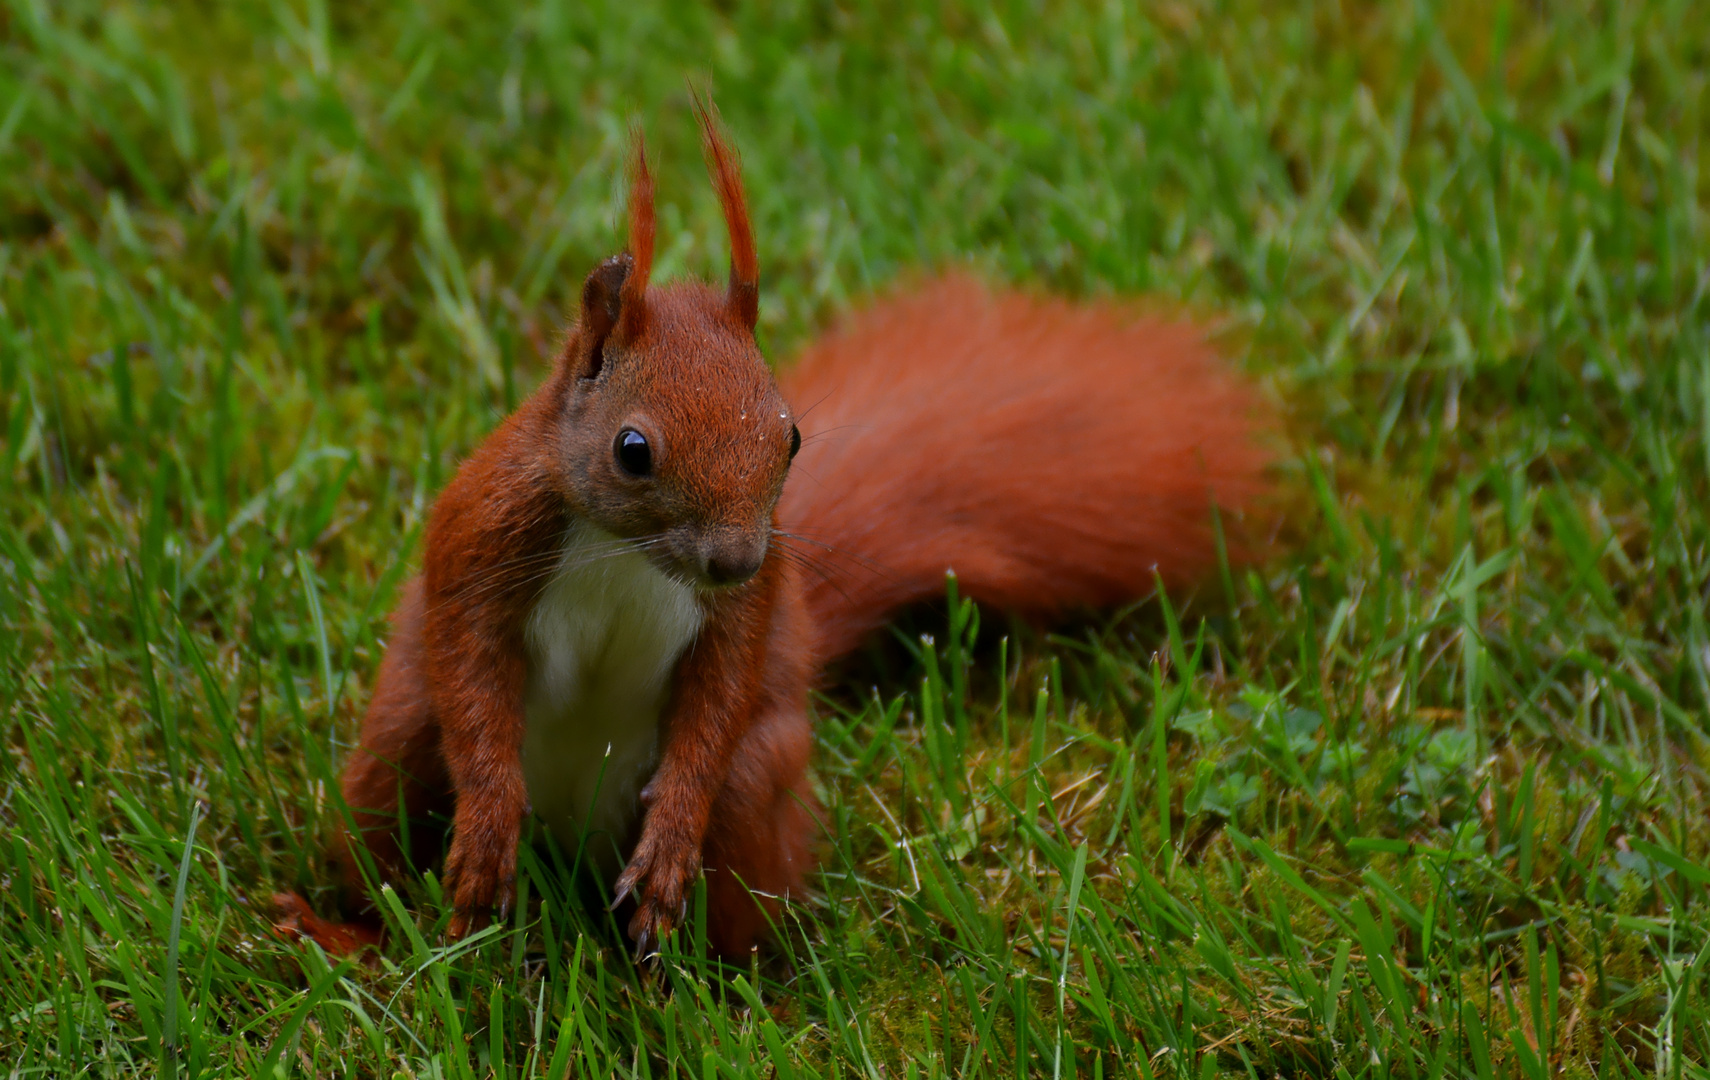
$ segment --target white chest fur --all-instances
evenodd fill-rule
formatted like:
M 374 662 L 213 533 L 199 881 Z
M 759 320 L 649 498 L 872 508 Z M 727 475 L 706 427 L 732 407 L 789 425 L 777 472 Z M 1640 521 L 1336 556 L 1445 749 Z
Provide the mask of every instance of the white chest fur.
M 580 849 L 597 865 L 611 869 L 639 811 L 639 794 L 657 763 L 659 722 L 675 665 L 700 628 L 702 615 L 691 588 L 664 575 L 642 553 L 616 545 L 612 536 L 592 527 L 578 527 L 569 536 L 559 567 L 529 616 L 525 633 L 530 659 L 522 766 L 532 806 L 571 856 Z

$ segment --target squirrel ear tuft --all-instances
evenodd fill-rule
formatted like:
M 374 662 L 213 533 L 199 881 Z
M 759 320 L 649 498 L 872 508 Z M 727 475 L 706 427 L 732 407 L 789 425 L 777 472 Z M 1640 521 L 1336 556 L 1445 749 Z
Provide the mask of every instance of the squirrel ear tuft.
M 637 126 L 633 132 L 633 150 L 629 204 L 629 252 L 634 262 L 621 289 L 621 312 L 619 317 L 624 335 L 629 338 L 639 337 L 647 318 L 645 299 L 653 260 L 655 233 L 654 184 L 647 164 L 641 128 Z
M 626 286 L 634 276 L 632 269 L 635 260 L 626 253 L 607 258 L 588 275 L 583 286 L 581 303 L 579 353 L 571 361 L 579 365 L 578 377 L 593 378 L 598 376 L 604 365 L 604 349 L 607 340 L 619 322 L 624 311 Z
M 709 171 L 722 206 L 730 241 L 730 272 L 727 302 L 730 312 L 743 327 L 752 332 L 758 322 L 759 276 L 756 249 L 742 183 L 739 157 L 734 147 L 721 131 L 711 102 L 704 92 L 696 90 L 693 95 L 695 109 L 702 130 L 703 144 Z

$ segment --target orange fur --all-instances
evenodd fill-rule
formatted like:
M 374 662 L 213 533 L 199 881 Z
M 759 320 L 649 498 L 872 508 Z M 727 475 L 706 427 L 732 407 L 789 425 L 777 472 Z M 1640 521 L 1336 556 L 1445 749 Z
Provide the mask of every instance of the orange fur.
M 759 273 L 757 253 L 745 197 L 736 151 L 720 132 L 711 103 L 703 96 L 696 94 L 694 100 L 709 168 L 727 225 L 730 243 L 730 269 L 728 289 L 728 302 L 733 315 L 751 332 L 758 321 Z
M 606 260 L 584 282 L 581 316 L 546 383 L 467 460 L 432 509 L 422 575 L 404 591 L 380 677 L 341 788 L 357 829 L 339 841 L 349 912 L 364 918 L 366 885 L 356 870 L 355 844 L 369 852 L 382 879 L 394 880 L 433 851 L 435 814 L 452 816 L 446 875 L 457 910 L 453 935 L 512 898 L 519 827 L 531 801 L 519 755 L 530 721 L 524 693 L 540 666 L 526 630 L 569 537 L 586 527 L 629 541 L 669 580 L 693 584 L 699 631 L 672 668 L 660 723 L 657 763 L 634 805 L 639 817 L 615 891 L 631 905 L 630 931 L 643 945 L 675 924 L 696 874 L 707 873 L 711 945 L 725 956 L 745 953 L 808 879 L 819 812 L 806 775 L 812 740 L 807 694 L 823 663 L 850 649 L 901 605 L 939 595 L 952 567 L 967 595 L 1034 616 L 1130 600 L 1201 575 L 1213 564 L 1212 506 L 1234 514 L 1263 492 L 1266 454 L 1254 437 L 1266 422 L 1251 391 L 1224 370 L 1191 325 L 1142 319 L 1117 303 L 1078 304 L 992 291 L 963 276 L 915 284 L 874 305 L 810 348 L 778 388 L 755 346 L 737 287 L 759 278 L 735 159 L 703 102 L 699 115 L 732 239 L 732 284 L 725 294 L 695 283 L 648 288 L 653 241 L 652 182 L 637 137 L 628 256 Z M 366 939 L 311 916 L 299 898 L 283 899 L 289 923 L 335 950 Z M 628 432 L 645 435 L 656 456 L 648 474 L 628 473 L 617 450 Z M 807 439 L 788 483 L 791 418 L 799 418 Z
M 649 284 L 654 252 L 656 225 L 653 180 L 647 163 L 642 135 L 638 127 L 635 132 L 631 172 L 628 248 L 633 264 L 621 290 L 624 335 L 637 338 L 643 329 L 646 318 L 645 294 Z
M 784 526 L 826 571 L 805 582 L 819 660 L 842 655 L 903 605 L 943 594 L 945 571 L 955 569 L 963 595 L 1036 617 L 1077 607 L 1115 605 L 1152 592 L 1155 572 L 1168 587 L 1188 583 L 1214 566 L 1213 504 L 1236 511 L 1264 490 L 1267 453 L 1253 435 L 1265 417 L 1252 390 L 1222 367 L 1196 326 L 1143 317 L 1120 303 L 1084 303 L 994 291 L 960 275 L 906 286 L 812 345 L 782 380 L 786 397 L 806 414 L 800 425 L 807 444 L 779 512 Z

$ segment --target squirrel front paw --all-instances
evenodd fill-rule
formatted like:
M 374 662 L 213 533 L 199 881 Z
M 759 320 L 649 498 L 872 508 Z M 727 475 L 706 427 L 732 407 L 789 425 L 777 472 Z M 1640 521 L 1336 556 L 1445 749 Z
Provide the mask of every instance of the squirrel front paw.
M 633 894 L 638 905 L 628 927 L 629 936 L 636 942 L 638 958 L 652 953 L 667 934 L 684 920 L 688 891 L 701 870 L 699 845 L 666 836 L 660 830 L 644 829 L 643 835 L 616 883 L 614 909 Z
M 457 940 L 484 924 L 490 912 L 497 908 L 500 921 L 508 917 L 515 898 L 515 881 L 520 819 L 509 820 L 455 821 L 451 846 L 447 859 L 445 877 L 454 902 L 454 913 L 446 932 L 450 939 Z

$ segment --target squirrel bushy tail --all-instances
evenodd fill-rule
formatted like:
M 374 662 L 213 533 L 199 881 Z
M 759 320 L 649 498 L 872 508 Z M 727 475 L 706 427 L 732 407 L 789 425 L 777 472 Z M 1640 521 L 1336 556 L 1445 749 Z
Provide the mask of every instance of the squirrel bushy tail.
M 784 541 L 810 569 L 802 575 L 819 662 L 847 653 L 901 606 L 941 596 L 946 570 L 955 570 L 962 595 L 1028 615 L 1045 616 L 1081 607 L 1117 604 L 1201 577 L 1217 565 L 1212 505 L 1220 510 L 1232 559 L 1243 557 L 1238 515 L 1267 489 L 1266 413 L 1251 388 L 1224 369 L 1196 326 L 1141 317 L 1116 302 L 1079 303 L 993 290 L 957 274 L 919 284 L 878 302 L 814 344 L 780 380 L 799 416 L 804 445 L 779 508 Z

